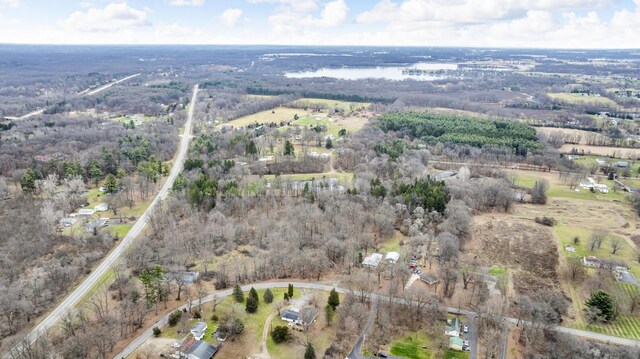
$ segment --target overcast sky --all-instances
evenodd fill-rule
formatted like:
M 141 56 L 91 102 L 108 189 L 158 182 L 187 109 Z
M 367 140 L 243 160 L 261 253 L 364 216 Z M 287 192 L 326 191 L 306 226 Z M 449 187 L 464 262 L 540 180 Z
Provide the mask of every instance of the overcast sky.
M 70 0 L 0 0 L 0 43 L 89 44 L 241 44 L 443 46 L 518 47 L 585 48 L 640 48 L 640 0 L 145 0 L 130 0 L 125 2 L 105 0 L 74 1 Z

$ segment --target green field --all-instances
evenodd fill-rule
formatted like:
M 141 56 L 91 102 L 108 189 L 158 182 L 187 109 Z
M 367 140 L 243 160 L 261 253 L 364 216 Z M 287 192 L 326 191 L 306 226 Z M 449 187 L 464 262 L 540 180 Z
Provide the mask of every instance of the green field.
M 114 236 L 116 236 L 120 239 L 122 239 L 129 231 L 133 226 L 133 224 L 112 224 L 107 227 L 108 231 Z
M 357 110 L 366 108 L 370 106 L 370 103 L 352 102 L 332 100 L 325 99 L 309 98 L 302 98 L 291 103 L 297 107 L 308 105 L 309 106 L 313 105 L 320 106 L 324 109 L 337 108 L 342 109 L 345 113 L 349 113 Z
M 391 344 L 390 351 L 392 355 L 408 359 L 431 359 L 435 357 L 432 350 L 422 348 L 425 347 L 430 347 L 431 340 L 424 332 L 416 332 L 407 334 L 403 337 L 395 341 Z
M 490 268 L 488 272 L 489 275 L 498 277 L 503 275 L 507 272 L 507 268 L 503 267 L 500 267 L 494 266 Z
M 327 131 L 319 133 L 322 137 L 326 134 L 330 134 L 335 138 L 339 138 L 339 130 L 344 129 L 348 132 L 354 132 L 358 130 L 358 127 L 347 126 L 340 124 L 334 119 L 329 120 L 329 117 L 319 116 L 317 117 L 300 117 L 297 121 L 293 121 L 291 127 L 303 127 L 310 128 L 318 126 L 326 126 Z M 281 130 L 285 130 L 290 127 L 282 127 Z
M 547 194 L 549 198 L 560 198 L 577 199 L 599 201 L 612 201 L 625 202 L 628 194 L 620 190 L 615 192 L 614 191 L 614 181 L 607 180 L 605 176 L 600 176 L 602 179 L 598 182 L 609 186 L 609 193 L 601 193 L 597 191 L 594 193 L 587 189 L 578 188 L 579 191 L 572 189 L 567 185 L 559 183 L 555 178 L 552 182 L 548 180 L 548 174 L 545 176 L 540 176 L 530 172 L 518 171 L 515 175 L 515 184 L 522 187 L 531 188 L 534 186 L 536 181 L 547 179 L 549 183 L 549 187 Z M 594 174 L 594 178 L 599 177 Z
M 606 97 L 598 96 L 591 96 L 574 93 L 548 93 L 547 95 L 552 98 L 564 101 L 570 103 L 574 104 L 579 103 L 595 103 L 603 105 L 614 107 L 618 105 L 612 100 Z
M 282 121 L 288 122 L 290 121 L 294 121 L 294 116 L 297 115 L 301 118 L 305 118 L 309 116 L 309 111 L 305 111 L 302 109 L 296 109 L 283 107 L 279 107 L 271 110 L 267 110 L 226 122 L 217 124 L 219 129 L 223 126 L 244 127 L 251 124 L 258 123 L 262 124 L 274 122 L 279 124 Z
M 351 185 L 355 176 L 355 174 L 351 172 L 337 172 L 335 173 L 322 173 L 300 174 L 285 174 L 277 176 L 282 180 L 302 181 L 319 180 L 326 180 L 332 178 L 337 179 L 340 184 L 345 185 Z M 264 175 L 258 178 L 264 180 L 268 182 L 272 182 L 276 179 L 276 175 Z

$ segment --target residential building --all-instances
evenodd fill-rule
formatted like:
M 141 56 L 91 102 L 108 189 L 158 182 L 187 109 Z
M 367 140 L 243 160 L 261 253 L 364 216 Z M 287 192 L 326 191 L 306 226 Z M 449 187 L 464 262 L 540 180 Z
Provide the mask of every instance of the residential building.
M 97 212 L 104 212 L 108 210 L 109 209 L 108 204 L 104 203 L 100 203 L 94 207 L 94 211 Z
M 432 285 L 438 282 L 438 279 L 433 275 L 425 273 L 421 273 L 419 277 L 421 281 L 422 281 L 428 284 L 428 285 Z
M 400 257 L 400 254 L 397 252 L 392 251 L 392 252 L 387 253 L 387 254 L 385 257 L 385 261 L 387 261 L 389 263 L 397 263 Z
M 214 357 L 218 350 L 219 349 L 213 346 L 208 343 L 201 340 L 197 340 L 190 346 L 184 354 L 186 354 L 187 359 L 210 359 Z
M 363 262 L 362 263 L 363 266 L 373 268 L 377 267 L 383 258 L 383 255 L 379 253 L 372 253 L 372 254 L 364 258 Z
M 286 309 L 281 314 L 280 318 L 284 321 L 286 321 L 291 324 L 299 324 L 300 320 L 300 313 L 296 311 L 292 310 Z
M 464 346 L 464 340 L 461 338 L 457 336 L 453 336 L 449 338 L 449 349 L 460 351 L 462 351 Z
M 79 210 L 78 211 L 78 215 L 83 216 L 90 216 L 94 214 L 95 212 L 95 210 L 93 209 L 81 209 Z
M 208 328 L 208 327 L 207 323 L 203 322 L 198 322 L 191 328 L 190 332 L 196 340 L 201 340 L 205 335 L 205 333 Z
M 592 256 L 583 257 L 583 265 L 587 267 L 599 269 L 608 269 L 614 271 L 627 271 L 628 267 L 626 263 L 609 259 L 605 259 Z
M 454 318 L 449 320 L 448 321 L 449 325 L 445 329 L 445 335 L 447 335 L 453 337 L 459 337 L 460 335 L 461 322 L 458 318 Z

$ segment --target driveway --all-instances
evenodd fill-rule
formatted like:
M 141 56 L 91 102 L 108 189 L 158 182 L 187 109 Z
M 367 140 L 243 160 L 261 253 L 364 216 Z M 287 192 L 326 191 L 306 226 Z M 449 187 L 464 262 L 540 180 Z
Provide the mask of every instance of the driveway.
M 477 355 L 477 351 L 478 331 L 477 326 L 474 320 L 474 315 L 469 314 L 467 317 L 467 321 L 462 324 L 468 326 L 468 333 L 464 333 L 463 336 L 464 340 L 468 340 L 469 342 L 470 355 L 470 359 L 476 359 Z

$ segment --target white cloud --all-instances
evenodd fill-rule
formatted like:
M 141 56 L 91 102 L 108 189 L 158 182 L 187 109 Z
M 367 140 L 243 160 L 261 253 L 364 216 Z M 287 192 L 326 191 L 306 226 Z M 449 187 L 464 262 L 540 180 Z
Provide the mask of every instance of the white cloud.
M 335 0 L 326 4 L 326 5 L 322 11 L 319 18 L 315 18 L 310 19 L 311 24 L 316 26 L 325 27 L 335 27 L 340 25 L 346 21 L 349 11 L 348 7 L 344 0 Z
M 221 21 L 230 27 L 234 27 L 237 23 L 241 16 L 242 16 L 243 12 L 241 9 L 237 8 L 229 8 L 224 11 L 219 17 Z
M 318 8 L 317 0 L 249 0 L 249 3 L 255 4 L 262 3 L 276 3 L 281 4 L 281 8 L 278 10 L 283 11 L 290 10 L 293 12 L 304 13 L 308 13 L 314 11 Z
M 68 16 L 68 17 L 60 22 L 64 29 L 82 32 L 104 32 L 119 31 L 136 27 L 149 25 L 148 18 L 149 10 L 145 8 L 141 10 L 130 7 L 125 3 L 111 3 L 102 8 L 90 8 L 86 11 L 77 11 Z
M 388 21 L 389 19 L 389 15 L 396 13 L 398 8 L 397 4 L 389 0 L 380 0 L 371 10 L 363 12 L 357 16 L 356 21 L 358 23 L 370 23 Z
M 0 0 L 0 6 L 17 7 L 20 5 L 20 0 Z
M 205 0 L 169 0 L 169 4 L 176 6 L 200 6 L 204 4 Z

